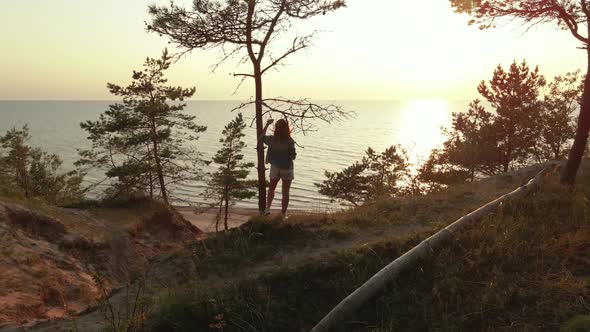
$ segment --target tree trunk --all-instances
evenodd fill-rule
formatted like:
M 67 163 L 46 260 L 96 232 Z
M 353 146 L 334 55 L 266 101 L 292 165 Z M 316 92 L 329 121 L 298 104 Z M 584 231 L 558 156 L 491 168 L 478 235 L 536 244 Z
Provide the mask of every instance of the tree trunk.
M 159 156 L 158 143 L 156 139 L 156 129 L 155 122 L 156 121 L 152 120 L 152 138 L 153 150 L 152 150 L 156 167 L 156 171 L 161 191 L 163 201 L 167 205 L 169 205 L 168 197 L 166 189 L 165 183 L 161 161 Z
M 16 147 L 15 150 L 16 159 L 15 162 L 15 167 L 17 182 L 23 190 L 26 198 L 30 198 L 31 197 L 29 176 L 29 172 L 27 168 L 27 160 L 29 153 L 25 148 L 20 147 Z
M 228 183 L 233 176 L 231 176 L 232 168 L 233 154 L 234 150 L 233 145 L 233 138 L 228 145 L 229 150 L 228 155 L 226 167 L 227 167 L 227 172 L 226 183 L 224 193 L 225 208 L 224 219 L 224 226 L 226 231 L 228 230 L 228 226 L 229 204 L 229 198 L 231 189 Z
M 227 191 L 226 190 L 225 199 L 225 203 L 224 222 L 224 227 L 227 232 L 228 229 L 228 224 L 229 206 L 229 195 Z
M 153 199 L 154 187 L 154 180 L 152 168 L 150 166 L 149 173 L 149 185 L 150 195 L 150 199 Z M 147 149 L 148 155 L 151 154 L 149 144 L 147 144 Z
M 219 229 L 219 224 L 221 217 L 223 205 L 223 199 L 224 198 L 220 199 L 219 209 L 216 217 L 216 221 L 215 228 L 216 234 L 218 233 Z
M 573 144 L 570 150 L 567 161 L 561 175 L 561 183 L 571 185 L 575 184 L 576 175 L 582 159 L 586 146 L 590 128 L 590 49 L 587 49 L 588 64 L 586 77 L 584 82 L 584 86 L 580 111 L 577 123 L 577 128 Z
M 153 182 L 154 184 L 153 174 L 151 170 L 149 172 L 149 178 L 150 184 L 149 182 L 150 194 L 150 199 L 153 199 L 153 195 L 154 187 Z
M 266 204 L 266 181 L 265 172 L 264 149 L 263 143 L 261 139 L 257 139 L 257 164 L 258 186 L 258 206 L 261 213 L 265 212 Z M 262 104 L 262 75 L 260 65 L 261 64 L 255 63 L 254 66 L 255 83 L 256 95 L 255 111 L 256 123 L 256 137 L 260 138 L 263 133 Z

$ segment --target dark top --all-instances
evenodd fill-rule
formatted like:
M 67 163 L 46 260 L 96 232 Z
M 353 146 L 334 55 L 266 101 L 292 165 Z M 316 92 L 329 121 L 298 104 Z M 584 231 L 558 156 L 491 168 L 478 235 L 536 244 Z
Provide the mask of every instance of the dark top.
M 293 161 L 296 157 L 295 141 L 291 138 L 285 141 L 282 141 L 274 138 L 274 136 L 268 135 L 264 135 L 263 138 L 263 143 L 268 145 L 268 149 L 266 157 L 266 163 L 270 163 L 271 165 L 281 169 L 293 169 Z

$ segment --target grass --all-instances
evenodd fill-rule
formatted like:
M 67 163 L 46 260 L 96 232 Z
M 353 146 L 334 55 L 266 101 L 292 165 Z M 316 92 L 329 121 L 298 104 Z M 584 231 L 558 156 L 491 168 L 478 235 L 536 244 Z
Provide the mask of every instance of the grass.
M 550 187 L 543 192 L 530 199 L 507 205 L 496 214 L 486 219 L 477 227 L 463 234 L 456 244 L 438 253 L 428 265 L 427 287 L 419 288 L 411 287 L 416 291 L 422 291 L 419 302 L 423 303 L 420 312 L 429 329 L 456 330 L 520 330 L 524 331 L 557 330 L 572 316 L 590 312 L 590 292 L 590 215 L 587 200 L 582 192 L 571 192 L 558 186 Z M 412 328 L 405 319 L 400 319 L 395 306 L 387 310 L 390 318 L 383 324 L 405 330 Z M 396 294 L 389 294 L 380 299 L 385 303 L 396 303 Z
M 223 275 L 233 274 L 234 270 L 254 265 L 261 261 L 269 259 L 279 252 L 294 251 L 314 244 L 319 240 L 324 240 L 328 238 L 346 238 L 351 234 L 330 224 L 319 227 L 311 228 L 296 222 L 285 223 L 278 219 L 266 220 L 261 217 L 255 217 L 240 228 L 233 229 L 206 240 L 193 246 L 193 254 L 198 260 L 198 271 L 202 277 L 212 273 Z
M 519 179 L 512 176 L 503 176 L 479 183 L 456 187 L 432 195 L 375 201 L 359 208 L 333 214 L 293 215 L 288 221 L 254 218 L 241 228 L 228 231 L 191 247 L 190 255 L 196 259 L 198 275 L 187 284 L 160 291 L 159 303 L 149 321 L 150 330 L 158 331 L 307 331 L 336 304 L 387 264 L 431 234 L 438 228 L 486 202 L 514 188 Z M 587 163 L 579 178 L 580 187 L 573 191 L 551 182 L 540 192 L 524 200 L 507 204 L 472 229 L 460 235 L 457 241 L 406 273 L 339 327 L 338 331 L 424 331 L 431 330 L 454 331 L 464 330 L 485 331 L 508 330 L 532 331 L 545 330 L 586 331 L 590 312 L 590 204 L 587 197 L 590 192 L 590 174 Z M 391 232 L 374 242 L 322 256 L 312 254 L 328 243 L 351 243 L 367 234 L 405 224 L 419 224 L 430 230 L 401 237 L 391 237 Z M 94 215 L 125 226 L 148 211 L 143 207 L 120 207 L 114 210 L 95 206 L 88 210 Z M 278 253 L 296 254 L 303 251 L 306 262 L 297 265 L 273 264 L 273 257 Z M 268 268 L 260 275 L 246 275 L 262 261 Z M 203 277 L 214 275 L 226 283 L 203 283 Z M 63 224 L 70 225 L 69 215 Z
M 215 326 L 222 325 L 225 331 L 298 331 L 309 329 L 310 323 L 319 319 L 326 310 L 376 271 L 386 262 L 418 243 L 419 235 L 403 241 L 387 241 L 368 247 L 359 248 L 336 254 L 329 259 L 312 261 L 296 269 L 280 268 L 257 279 L 233 283 L 226 287 L 215 289 L 201 287 L 197 284 L 171 292 L 163 298 L 160 310 L 152 321 L 154 331 L 172 330 L 176 331 L 215 330 Z
M 524 331 L 553 330 L 584 331 L 590 310 L 590 204 L 587 198 L 588 188 L 583 173 L 579 190 L 573 191 L 556 184 L 549 184 L 542 191 L 524 200 L 507 204 L 472 229 L 460 235 L 457 242 L 424 261 L 415 269 L 404 274 L 381 294 L 339 327 L 338 331 L 412 331 L 429 330 L 458 331 L 462 330 L 485 331 L 511 330 Z M 196 286 L 170 292 L 162 301 L 162 305 L 152 320 L 152 330 L 190 331 L 194 330 L 253 331 L 297 331 L 308 330 L 339 301 L 388 263 L 415 245 L 430 233 L 425 232 L 400 239 L 388 239 L 359 248 L 355 248 L 293 268 L 280 268 L 253 280 L 248 279 L 215 289 Z M 294 230 L 285 228 L 271 239 L 278 241 L 290 241 L 286 234 Z M 231 260 L 216 262 L 222 267 L 240 260 L 238 255 Z M 404 206 L 390 210 L 403 217 Z M 269 238 L 269 247 L 259 246 L 262 251 L 273 247 Z M 261 230 L 268 235 L 273 233 L 269 230 Z M 265 225 L 271 229 L 277 225 Z M 353 217 L 347 221 L 354 224 Z
M 201 276 L 206 276 L 212 273 L 222 275 L 231 275 L 235 271 L 272 258 L 278 253 L 294 253 L 303 249 L 313 250 L 328 243 L 348 240 L 365 236 L 366 234 L 392 231 L 392 226 L 419 225 L 427 227 L 438 226 L 453 220 L 478 207 L 482 204 L 514 188 L 514 177 L 495 181 L 485 181 L 475 184 L 458 186 L 445 191 L 422 196 L 384 199 L 369 203 L 360 207 L 331 214 L 293 214 L 286 222 L 277 217 L 270 220 L 263 217 L 254 217 L 244 227 L 226 232 L 221 232 L 219 236 L 211 238 L 193 248 Z

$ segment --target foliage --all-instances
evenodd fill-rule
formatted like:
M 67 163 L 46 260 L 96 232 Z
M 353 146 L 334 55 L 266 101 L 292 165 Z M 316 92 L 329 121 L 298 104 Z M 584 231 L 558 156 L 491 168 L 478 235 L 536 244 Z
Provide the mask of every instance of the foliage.
M 571 93 L 559 88 L 560 81 L 553 82 L 550 86 L 551 93 L 547 97 L 545 103 L 540 97 L 541 89 L 546 83 L 537 68 L 531 71 L 525 61 L 519 64 L 514 61 L 507 72 L 500 65 L 495 69 L 492 79 L 487 83 L 483 80 L 478 87 L 478 91 L 493 108 L 494 112 L 486 110 L 481 101 L 477 99 L 471 102 L 467 112 L 452 113 L 452 127 L 444 131 L 447 139 L 442 148 L 434 151 L 419 171 L 421 181 L 435 185 L 446 185 L 474 180 L 479 175 L 492 175 L 505 172 L 530 163 L 533 158 L 545 155 L 548 148 L 538 143 L 539 133 L 547 134 L 546 145 L 551 146 L 563 144 L 554 140 L 562 139 L 566 133 L 560 135 L 545 127 L 552 125 L 542 117 L 559 112 L 562 107 L 562 100 Z
M 539 145 L 539 157 L 546 159 L 560 160 L 564 158 L 571 145 L 571 140 L 575 133 L 575 125 L 573 119 L 573 115 L 579 108 L 580 99 L 583 91 L 582 79 L 579 71 L 557 76 L 548 85 L 549 90 L 546 94 L 543 103 L 543 111 L 541 117 L 541 133 L 542 141 Z
M 28 128 L 25 124 L 20 130 L 13 128 L 0 137 L 0 177 L 4 186 L 14 188 L 23 193 L 26 198 L 40 198 L 52 204 L 65 205 L 80 201 L 85 194 L 81 188 L 84 173 L 76 170 L 68 172 L 59 172 L 62 162 L 58 155 L 48 153 L 38 148 L 27 145 L 30 136 Z
M 109 83 L 108 88 L 113 95 L 122 97 L 123 101 L 109 106 L 108 110 L 103 113 L 97 121 L 87 121 L 80 124 L 87 133 L 94 146 L 89 150 L 80 151 L 81 158 L 78 162 L 79 165 L 104 169 L 107 177 L 117 180 L 114 194 L 141 192 L 148 193 L 152 197 L 158 193 L 167 204 L 170 187 L 178 183 L 199 178 L 200 154 L 191 146 L 198 138 L 198 134 L 207 129 L 195 123 L 195 116 L 183 113 L 185 103 L 169 103 L 176 101 L 181 102 L 195 94 L 195 88 L 169 87 L 163 73 L 171 67 L 171 58 L 165 49 L 160 59 L 147 58 L 142 71 L 133 71 L 133 82 L 125 87 Z
M 538 133 L 541 105 L 539 98 L 541 88 L 546 84 L 544 79 L 539 73 L 538 67 L 531 71 L 525 60 L 519 65 L 514 61 L 507 72 L 499 65 L 494 72 L 493 77 L 488 86 L 483 80 L 478 87 L 478 92 L 491 104 L 495 111 L 495 115 L 492 120 L 492 128 L 496 133 L 498 137 L 497 145 L 498 157 L 497 163 L 502 172 L 507 172 L 513 164 L 525 165 L 533 152 Z
M 584 21 L 588 11 L 587 4 L 583 1 L 557 0 L 539 0 L 535 1 L 523 0 L 512 0 L 508 1 L 502 0 L 450 0 L 452 7 L 458 12 L 472 14 L 472 20 L 468 23 L 479 25 L 480 30 L 495 27 L 498 20 L 504 18 L 519 19 L 523 25 L 533 25 L 541 23 L 555 22 L 562 29 L 569 30 L 572 35 L 581 42 L 586 44 L 588 40 L 581 33 L 580 29 Z
M 255 88 L 254 99 L 239 106 L 235 109 L 243 109 L 250 105 L 255 105 L 256 138 L 263 134 L 263 116 L 275 114 L 291 120 L 291 125 L 305 131 L 311 128 L 310 119 L 330 122 L 350 115 L 336 105 L 320 105 L 301 98 L 292 99 L 280 97 L 268 98 L 263 97 L 263 78 L 265 74 L 283 64 L 285 60 L 293 54 L 309 47 L 317 31 L 300 37 L 293 27 L 296 22 L 324 15 L 345 6 L 344 0 L 292 0 L 288 1 L 262 0 L 257 1 L 213 0 L 192 1 L 192 8 L 188 9 L 171 2 L 169 6 L 150 5 L 149 12 L 153 18 L 147 29 L 166 37 L 183 50 L 182 54 L 197 49 L 221 48 L 223 55 L 216 67 L 230 58 L 237 57 L 240 65 L 248 62 L 252 65 L 250 70 L 232 74 L 241 78 L 239 86 L 247 79 L 253 79 Z M 257 145 L 258 206 L 260 211 L 264 211 L 266 204 L 266 176 L 264 170 L 264 146 L 259 139 Z M 289 33 L 295 34 L 285 50 L 277 53 L 273 46 L 278 39 L 284 40 L 289 37 Z
M 401 185 L 402 181 L 408 178 L 408 157 L 406 151 L 399 146 L 391 146 L 379 155 L 371 147 L 366 151 L 366 155 L 360 162 L 356 162 L 352 165 L 339 172 L 325 172 L 326 180 L 319 184 L 315 184 L 319 189 L 320 193 L 329 197 L 347 202 L 356 206 L 365 201 L 383 197 L 392 197 L 401 194 L 403 190 Z
M 485 110 L 479 99 L 471 102 L 467 113 L 452 113 L 452 128 L 444 131 L 448 138 L 444 143 L 442 149 L 433 151 L 427 162 L 420 167 L 419 174 L 421 181 L 431 184 L 433 183 L 446 185 L 474 180 L 477 174 L 493 175 L 499 171 L 497 146 L 498 136 L 494 128 L 494 114 Z
M 235 204 L 235 201 L 247 199 L 254 197 L 256 193 L 251 189 L 256 187 L 256 181 L 251 180 L 247 180 L 250 171 L 249 169 L 254 167 L 254 163 L 243 161 L 244 156 L 241 151 L 247 146 L 241 139 L 246 135 L 242 132 L 246 127 L 241 113 L 226 126 L 221 134 L 225 136 L 219 140 L 222 145 L 222 149 L 218 150 L 212 161 L 219 166 L 217 171 L 211 174 L 208 183 L 209 187 L 206 193 L 207 196 L 215 199 L 215 206 L 219 206 L 219 211 L 217 217 L 216 230 L 218 229 L 219 221 L 223 215 L 225 230 L 228 230 L 228 223 L 229 206 Z
M 538 24 L 549 23 L 556 23 L 558 27 L 569 31 L 574 38 L 581 43 L 582 48 L 588 53 L 586 59 L 590 61 L 589 37 L 588 32 L 590 16 L 590 8 L 586 1 L 554 0 L 538 0 L 534 1 L 522 0 L 512 0 L 508 1 L 502 0 L 450 0 L 451 5 L 458 12 L 468 13 L 473 17 L 469 24 L 478 24 L 481 29 L 495 27 L 496 22 L 504 20 L 504 22 L 519 21 L 525 26 L 531 27 Z M 590 81 L 585 80 L 576 131 L 573 143 L 568 155 L 567 163 L 563 169 L 561 179 L 562 183 L 570 185 L 574 183 L 587 143 L 590 130 Z M 590 65 L 586 73 L 590 73 Z

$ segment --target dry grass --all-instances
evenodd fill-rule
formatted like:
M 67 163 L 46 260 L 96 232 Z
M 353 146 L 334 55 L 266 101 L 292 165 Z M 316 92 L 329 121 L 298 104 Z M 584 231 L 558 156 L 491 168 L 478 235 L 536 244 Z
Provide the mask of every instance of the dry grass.
M 377 298 L 339 327 L 338 331 L 414 331 L 419 330 L 464 331 L 521 331 L 556 330 L 586 325 L 590 309 L 590 206 L 587 197 L 590 187 L 585 169 L 579 181 L 584 184 L 576 191 L 550 182 L 540 193 L 521 201 L 507 204 L 472 229 L 460 235 L 457 242 L 402 276 Z M 390 261 L 433 232 L 429 231 L 402 238 L 388 238 L 310 261 L 304 265 L 280 268 L 271 273 L 255 279 L 238 281 L 223 288 L 213 289 L 194 286 L 170 293 L 163 301 L 162 309 L 153 317 L 154 331 L 175 326 L 176 330 L 211 330 L 222 326 L 224 331 L 295 331 L 308 330 L 334 305 Z M 462 214 L 512 189 L 537 171 L 532 169 L 422 197 L 380 201 L 358 209 L 333 215 L 312 215 L 289 219 L 288 224 L 316 230 L 334 226 L 357 232 L 370 231 L 384 226 L 417 221 L 433 225 L 449 223 Z

